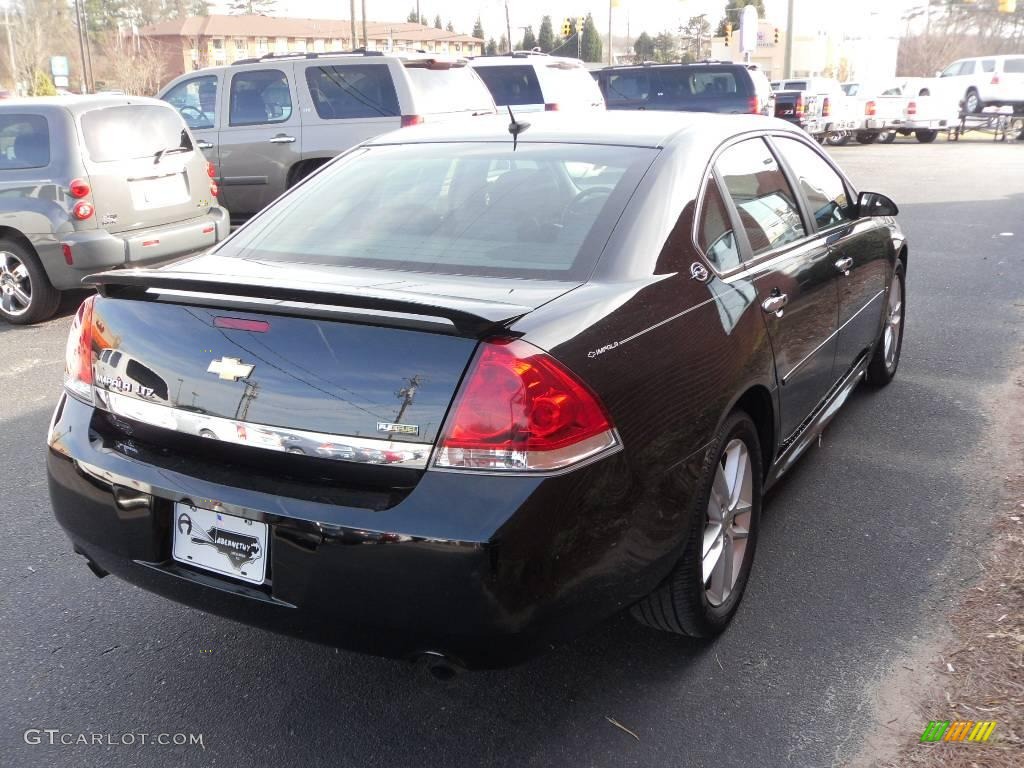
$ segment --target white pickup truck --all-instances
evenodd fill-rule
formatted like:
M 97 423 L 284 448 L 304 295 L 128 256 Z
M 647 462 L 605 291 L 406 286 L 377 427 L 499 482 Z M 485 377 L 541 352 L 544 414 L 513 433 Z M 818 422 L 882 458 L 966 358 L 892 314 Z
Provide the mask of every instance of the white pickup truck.
M 948 93 L 933 93 L 928 78 L 905 77 L 897 79 L 890 87 L 889 92 L 898 93 L 905 99 L 903 120 L 896 133 L 905 136 L 913 135 L 920 143 L 929 143 L 935 140 L 940 130 L 947 130 L 956 126 L 959 120 L 960 106 L 957 99 Z M 889 141 L 895 138 L 894 133 Z
M 812 77 L 779 81 L 772 83 L 775 94 L 775 115 L 799 126 L 819 140 L 830 145 L 837 146 L 848 143 L 861 123 L 859 117 L 837 81 L 829 78 Z
M 892 132 L 899 128 L 905 119 L 906 99 L 900 91 L 889 84 L 872 84 L 860 82 L 843 83 L 842 88 L 848 100 L 850 113 L 856 115 L 858 123 L 854 133 L 856 140 L 862 144 L 869 144 L 881 139 L 884 143 L 891 140 Z

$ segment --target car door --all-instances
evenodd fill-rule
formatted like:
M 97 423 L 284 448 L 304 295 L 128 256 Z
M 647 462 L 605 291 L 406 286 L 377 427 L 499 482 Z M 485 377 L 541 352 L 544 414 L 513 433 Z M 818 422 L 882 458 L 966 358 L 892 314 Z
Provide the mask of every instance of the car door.
M 793 435 L 832 387 L 838 305 L 836 273 L 823 240 L 813 236 L 802 217 L 800 205 L 778 161 L 763 138 L 751 138 L 729 146 L 716 159 L 715 172 L 731 204 L 746 261 L 749 265 L 744 270 L 754 282 L 774 354 L 780 397 L 780 427 L 783 440 Z
M 866 217 L 858 219 L 854 197 L 845 181 L 828 160 L 808 144 L 796 138 L 774 136 L 770 141 L 781 157 L 792 184 L 799 192 L 807 218 L 819 241 L 823 241 L 836 276 L 838 293 L 838 322 L 833 378 L 838 379 L 847 373 L 868 350 L 878 336 L 887 278 L 891 268 L 891 240 L 887 231 L 876 218 Z
M 221 104 L 227 115 L 219 133 L 219 167 L 221 182 L 221 198 L 233 215 L 249 216 L 259 211 L 286 189 L 289 169 L 301 159 L 301 127 L 296 92 L 291 83 L 289 63 L 286 68 L 247 69 L 231 73 L 225 99 Z
M 207 160 L 219 167 L 218 142 L 218 135 L 220 124 L 219 98 L 221 90 L 221 74 L 217 72 L 193 77 L 179 81 L 166 90 L 161 97 L 177 109 L 188 126 L 196 140 L 196 147 L 202 150 Z

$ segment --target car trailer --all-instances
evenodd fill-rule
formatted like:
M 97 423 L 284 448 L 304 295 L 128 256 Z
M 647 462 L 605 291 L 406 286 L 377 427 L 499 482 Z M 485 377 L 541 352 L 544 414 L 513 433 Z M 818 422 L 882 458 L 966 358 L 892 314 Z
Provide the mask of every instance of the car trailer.
M 980 113 L 967 113 L 961 103 L 961 110 L 959 116 L 959 122 L 948 130 L 948 141 L 958 141 L 960 137 L 970 132 L 978 132 L 993 135 L 993 141 L 1024 140 L 1024 112 L 1014 112 L 1011 107 L 990 108 Z

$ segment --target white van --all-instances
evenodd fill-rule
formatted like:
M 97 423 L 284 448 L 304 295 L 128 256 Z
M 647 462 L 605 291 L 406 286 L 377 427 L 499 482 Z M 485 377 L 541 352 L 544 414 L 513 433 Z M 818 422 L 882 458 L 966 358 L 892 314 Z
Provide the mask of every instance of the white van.
M 579 59 L 552 56 L 536 51 L 515 51 L 510 54 L 473 58 L 470 64 L 487 86 L 499 108 L 511 106 L 517 112 L 546 111 L 592 111 L 605 109 L 605 100 L 595 79 Z

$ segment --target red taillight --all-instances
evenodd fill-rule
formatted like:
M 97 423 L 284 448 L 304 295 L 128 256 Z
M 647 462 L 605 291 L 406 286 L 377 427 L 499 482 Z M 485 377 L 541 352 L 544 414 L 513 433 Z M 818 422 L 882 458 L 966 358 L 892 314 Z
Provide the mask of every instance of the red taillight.
M 804 105 L 803 98 L 802 94 L 797 96 L 794 107 L 794 114 L 798 116 L 803 115 L 805 110 Z
M 761 111 L 758 97 L 754 95 L 749 97 L 748 104 L 748 111 L 752 114 L 757 114 Z
M 87 220 L 94 214 L 94 207 L 91 203 L 84 201 L 78 201 L 72 209 L 72 213 L 75 218 L 79 220 Z
M 213 198 L 218 198 L 219 194 L 219 185 L 214 181 L 210 181 L 210 192 Z
M 876 106 L 876 102 L 868 100 L 865 105 L 865 116 L 875 116 L 877 111 Z
M 211 179 L 216 177 L 216 168 L 214 163 L 207 161 L 207 171 L 208 175 Z
M 424 123 L 424 118 L 420 115 L 401 115 L 401 127 L 409 127 Z
M 993 74 L 993 75 L 990 82 L 991 85 L 999 85 L 1000 83 L 1000 79 L 998 74 Z
M 534 471 L 552 470 L 568 466 L 616 446 L 618 441 L 609 417 L 595 395 L 573 374 L 544 352 L 521 340 L 497 340 L 483 343 L 442 432 L 435 466 L 473 470 Z
M 73 258 L 72 249 L 70 245 L 66 243 L 62 243 L 61 248 L 64 259 L 67 265 L 73 265 Z
M 906 113 L 909 116 L 915 116 L 917 113 L 917 106 L 915 101 L 910 101 L 907 106 Z
M 829 98 L 825 97 L 823 101 L 822 112 L 822 116 L 827 117 L 831 116 L 831 103 Z
M 72 197 L 76 199 L 80 199 L 85 197 L 90 194 L 91 189 L 87 181 L 80 178 L 75 178 L 69 184 L 69 192 Z
M 93 398 L 92 386 L 93 382 L 92 356 L 93 312 L 97 296 L 93 295 L 85 299 L 77 311 L 73 320 L 66 345 L 64 385 L 69 394 L 92 404 Z
M 544 105 L 545 111 L 560 111 L 560 103 L 547 103 Z
M 216 316 L 213 323 L 215 327 L 262 333 L 269 331 L 270 327 L 269 322 L 263 321 L 221 316 Z

